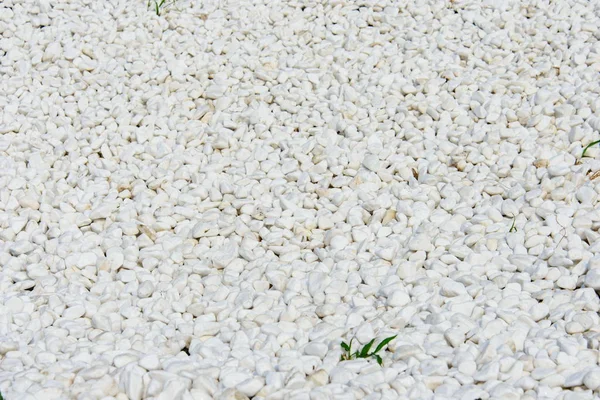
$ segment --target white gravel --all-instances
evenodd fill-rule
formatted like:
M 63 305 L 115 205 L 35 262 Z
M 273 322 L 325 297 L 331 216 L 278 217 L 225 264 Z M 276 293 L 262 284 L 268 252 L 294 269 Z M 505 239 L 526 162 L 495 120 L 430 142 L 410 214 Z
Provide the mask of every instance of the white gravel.
M 1 0 L 0 17 L 0 391 L 6 400 L 99 399 L 137 400 L 246 399 L 591 399 L 600 397 L 600 206 L 600 146 L 591 147 L 582 159 L 582 148 L 600 138 L 600 1 L 587 0 L 533 1 L 501 0 L 323 0 L 319 1 L 181 0 L 158 16 L 140 0 Z M 354 346 L 398 335 L 382 352 L 383 367 L 373 359 L 342 361 L 340 342 L 355 338 Z

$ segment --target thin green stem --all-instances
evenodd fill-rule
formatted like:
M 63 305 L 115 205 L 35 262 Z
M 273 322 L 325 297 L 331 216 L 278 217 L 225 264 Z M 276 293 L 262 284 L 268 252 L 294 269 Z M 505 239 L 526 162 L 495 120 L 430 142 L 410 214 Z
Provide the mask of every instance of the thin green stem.
M 598 141 L 594 141 L 589 144 L 583 149 L 582 156 L 581 156 L 582 158 L 585 157 L 586 151 L 591 147 L 595 145 L 600 143 L 600 140 L 596 140 Z

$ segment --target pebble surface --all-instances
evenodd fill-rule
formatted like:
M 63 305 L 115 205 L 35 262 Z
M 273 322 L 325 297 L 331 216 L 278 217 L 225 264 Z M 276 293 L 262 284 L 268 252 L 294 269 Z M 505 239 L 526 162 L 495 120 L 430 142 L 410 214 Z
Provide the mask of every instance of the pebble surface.
M 438 0 L 303 1 L 179 0 L 157 16 L 142 0 L 3 0 L 0 5 L 0 392 L 7 400 L 402 399 L 591 399 L 600 397 L 600 206 L 600 147 L 583 148 L 600 138 L 600 8 L 596 1 Z M 341 340 L 359 345 L 397 335 L 381 352 L 382 367 L 373 359 L 341 361 Z

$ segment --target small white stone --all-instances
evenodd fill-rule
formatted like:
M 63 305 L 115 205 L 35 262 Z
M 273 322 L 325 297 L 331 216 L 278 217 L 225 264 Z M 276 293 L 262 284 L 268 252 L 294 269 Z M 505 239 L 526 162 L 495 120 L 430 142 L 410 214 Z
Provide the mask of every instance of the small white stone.
M 412 237 L 408 243 L 408 248 L 413 251 L 424 251 L 428 252 L 433 251 L 434 247 L 431 242 L 431 238 L 421 234 Z
M 62 47 L 60 43 L 61 42 L 55 41 L 50 43 L 49 43 L 45 50 L 43 55 L 42 57 L 42 61 L 47 62 L 53 62 L 57 60 L 60 56 L 62 52 Z
M 265 384 L 264 378 L 260 377 L 253 377 L 237 385 L 236 388 L 238 391 L 249 397 L 253 397 L 262 389 Z
M 422 351 L 418 346 L 410 345 L 402 345 L 400 346 L 399 346 L 395 349 L 393 359 L 396 360 L 403 360 L 416 355 L 422 353 Z
M 324 230 L 328 230 L 333 228 L 334 227 L 334 223 L 332 219 L 330 217 L 326 216 L 319 216 L 317 225 L 319 229 Z
M 586 287 L 588 287 L 592 288 L 596 290 L 600 290 L 600 269 L 593 269 L 589 271 L 586 274 L 584 282 Z
M 92 252 L 84 252 L 86 253 L 81 253 L 77 259 L 77 260 L 76 264 L 78 268 L 84 268 L 88 266 L 95 266 L 98 258 L 96 254 Z
M 117 368 L 122 368 L 127 365 L 138 361 L 138 357 L 136 355 L 127 353 L 125 354 L 121 354 L 114 357 L 113 361 L 113 365 Z
M 153 294 L 154 290 L 154 284 L 151 282 L 147 280 L 140 284 L 138 288 L 138 296 L 141 298 L 145 298 L 149 297 Z
M 462 295 L 467 294 L 467 292 L 464 285 L 458 282 L 450 281 L 445 281 L 442 285 L 440 292 L 441 295 L 445 297 L 454 297 Z
M 600 386 L 600 369 L 596 368 L 586 374 L 583 379 L 583 383 L 588 389 L 596 391 Z
M 146 372 L 141 367 L 135 366 L 129 369 L 122 372 L 121 377 L 120 385 L 127 395 L 128 399 L 133 400 L 141 400 L 143 396 L 145 386 L 143 381 L 143 377 Z
M 328 347 L 326 344 L 322 343 L 314 342 L 310 342 L 312 343 L 307 344 L 305 348 L 304 349 L 304 354 L 316 356 L 322 359 L 324 358 L 327 353 L 328 349 Z
M 111 216 L 112 213 L 115 207 L 111 204 L 102 204 L 91 211 L 89 215 L 89 218 L 93 220 L 100 219 L 105 219 Z
M 115 271 L 124 265 L 125 258 L 123 251 L 120 247 L 110 247 L 106 252 L 106 259 L 110 270 Z
M 499 372 L 500 368 L 499 363 L 494 361 L 489 363 L 485 365 L 478 371 L 473 375 L 473 379 L 478 382 L 485 382 L 497 379 Z
M 554 177 L 567 175 L 570 171 L 570 167 L 568 165 L 562 164 L 559 164 L 555 165 L 551 165 L 547 167 L 548 174 Z
M 16 257 L 17 257 L 23 254 L 27 254 L 31 252 L 35 249 L 35 247 L 31 242 L 24 240 L 18 240 L 11 245 L 9 249 L 10 253 L 11 254 Z
M 468 376 L 473 376 L 477 370 L 477 366 L 476 362 L 471 360 L 466 360 L 468 361 L 462 361 L 458 366 L 458 371 Z
M 537 303 L 539 304 L 535 304 L 530 308 L 529 312 L 532 319 L 537 322 L 543 319 L 549 315 L 550 311 L 549 307 L 545 304 L 541 303 Z
M 340 366 L 337 366 L 331 370 L 330 375 L 330 380 L 332 384 L 340 384 L 344 385 L 348 384 L 352 380 L 353 380 L 356 374 L 352 372 L 347 369 Z
M 24 304 L 22 300 L 18 297 L 16 296 L 12 296 L 5 302 L 5 306 L 13 313 L 20 313 L 22 312 L 24 308 Z
M 19 198 L 19 205 L 24 208 L 28 208 L 36 210 L 39 210 L 40 206 L 40 204 L 38 200 L 32 196 L 30 195 L 26 195 L 24 196 Z
M 138 364 L 141 367 L 149 371 L 158 369 L 161 367 L 161 363 L 158 356 L 155 354 L 150 354 L 139 359 Z
M 367 169 L 374 172 L 378 172 L 381 167 L 381 163 L 379 159 L 376 155 L 370 154 L 366 156 L 365 157 L 363 161 L 363 166 Z
M 309 381 L 313 383 L 317 387 L 326 385 L 329 381 L 329 375 L 325 370 L 321 369 L 320 369 L 308 377 Z
M 400 290 L 395 290 L 389 297 L 388 295 L 387 302 L 388 306 L 393 307 L 401 307 L 406 305 L 410 303 L 411 302 L 410 295 L 404 291 Z
M 465 334 L 459 330 L 451 328 L 451 329 L 446 330 L 444 333 L 444 337 L 447 341 L 452 347 L 456 348 L 463 344 L 465 340 Z
M 117 277 L 121 282 L 126 283 L 132 282 L 136 280 L 137 278 L 135 272 L 130 270 L 121 270 L 117 275 Z
M 86 312 L 85 307 L 80 305 L 76 305 L 65 309 L 62 314 L 63 318 L 65 318 L 69 320 L 76 319 L 82 317 L 85 313 Z

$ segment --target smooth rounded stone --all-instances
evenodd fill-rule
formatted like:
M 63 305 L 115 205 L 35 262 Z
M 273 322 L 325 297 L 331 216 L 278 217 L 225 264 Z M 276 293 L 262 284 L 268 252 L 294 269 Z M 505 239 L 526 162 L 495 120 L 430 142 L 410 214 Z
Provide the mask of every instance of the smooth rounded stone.
M 145 371 L 141 368 L 134 365 L 131 369 L 126 370 L 121 373 L 120 387 L 126 394 L 129 399 L 136 400 L 140 400 L 143 398 L 144 386 L 143 378 Z
M 385 383 L 385 376 L 383 372 L 379 370 L 371 373 L 363 374 L 358 375 L 352 382 L 361 385 L 370 385 L 377 386 L 381 385 Z
M 76 264 L 78 268 L 84 268 L 88 266 L 95 266 L 97 262 L 98 258 L 96 254 L 92 252 L 86 252 L 80 254 L 77 259 Z
M 486 382 L 497 379 L 500 369 L 499 363 L 495 362 L 490 362 L 482 367 L 473 375 L 473 379 L 477 382 Z
M 5 301 L 4 306 L 8 308 L 9 311 L 16 314 L 17 313 L 21 313 L 24 309 L 25 304 L 24 303 L 22 299 L 16 296 L 12 296 L 7 300 Z
M 110 247 L 106 252 L 106 261 L 111 271 L 112 270 L 116 270 L 123 266 L 125 260 L 125 256 L 122 249 L 118 247 Z
M 135 272 L 130 270 L 121 270 L 117 275 L 117 277 L 121 282 L 126 283 L 132 282 L 136 280 L 137 278 Z
M 305 348 L 304 349 L 304 353 L 308 355 L 316 356 L 322 359 L 324 358 L 328 351 L 328 347 L 327 345 L 323 343 L 311 342 L 311 343 L 307 344 Z
M 137 362 L 139 358 L 135 355 L 131 354 L 120 354 L 122 355 L 117 355 L 113 360 L 113 365 L 117 368 L 121 368 L 131 363 Z
M 367 169 L 373 172 L 377 172 L 379 171 L 381 167 L 381 163 L 379 159 L 376 155 L 370 154 L 366 156 L 365 157 L 362 164 Z
M 240 372 L 234 371 L 225 375 L 224 376 L 223 371 L 221 371 L 220 380 L 224 387 L 229 388 L 235 387 L 240 384 L 250 381 L 253 378 L 247 373 Z M 250 387 L 254 386 L 254 382 Z M 260 388 L 256 391 L 260 390 Z
M 570 276 L 561 276 L 556 282 L 556 284 L 559 288 L 572 290 L 576 289 L 577 285 L 577 280 L 578 280 L 577 276 L 572 275 Z
M 27 195 L 20 197 L 18 200 L 20 206 L 24 208 L 29 208 L 35 210 L 39 210 L 40 206 L 39 200 L 34 197 L 35 196 L 28 195 Z
M 598 197 L 598 193 L 592 188 L 588 186 L 580 187 L 576 194 L 576 196 L 577 200 L 583 204 L 594 204 L 594 203 Z
M 473 376 L 477 370 L 477 364 L 476 362 L 471 360 L 467 360 L 460 363 L 457 368 L 459 372 L 468 376 Z
M 69 307 L 65 309 L 62 313 L 62 317 L 69 320 L 80 318 L 86 313 L 86 310 L 84 306 L 80 305 L 76 305 L 76 306 Z
M 570 169 L 569 165 L 565 164 L 552 164 L 548 166 L 547 170 L 549 175 L 554 177 L 567 175 L 570 171 Z
M 413 251 L 424 251 L 428 252 L 433 251 L 434 247 L 430 240 L 431 239 L 424 235 L 416 235 L 409 240 L 408 244 L 408 248 Z
M 445 297 L 454 297 L 462 295 L 467 294 L 467 292 L 463 284 L 456 282 L 451 281 L 447 281 L 442 283 L 441 287 L 440 294 Z
M 583 378 L 583 386 L 584 384 L 588 389 L 596 391 L 600 386 L 600 369 L 596 368 L 586 374 Z
M 31 252 L 35 249 L 35 246 L 31 242 L 23 240 L 18 240 L 11 245 L 9 249 L 10 254 L 16 257 L 21 256 L 19 255 L 27 254 Z
M 561 267 L 568 268 L 574 265 L 574 262 L 570 259 L 568 257 L 552 255 L 548 260 L 548 265 L 554 267 Z
M 95 208 L 90 212 L 89 217 L 91 220 L 104 219 L 110 217 L 115 207 L 114 205 L 110 204 L 104 204 Z
M 401 290 L 395 290 L 389 297 L 388 295 L 387 302 L 388 306 L 393 307 L 401 307 L 406 305 L 410 303 L 411 299 L 409 294 Z
M 439 360 L 423 360 L 420 367 L 421 373 L 426 376 L 442 376 L 446 375 L 448 371 L 448 367 L 445 361 Z
M 345 385 L 352 381 L 356 376 L 356 374 L 341 366 L 337 366 L 331 370 L 329 374 L 331 383 L 336 384 L 340 384 Z
M 450 328 L 444 332 L 444 337 L 448 343 L 450 345 L 455 348 L 456 348 L 462 345 L 465 341 L 466 337 L 464 333 L 460 330 L 455 328 Z
M 588 287 L 592 288 L 596 290 L 600 290 L 600 268 L 598 269 L 593 269 L 587 272 L 585 276 L 584 283 L 586 287 Z
M 545 304 L 541 303 L 537 303 L 539 304 L 535 304 L 529 309 L 529 313 L 532 319 L 537 322 L 545 318 L 549 315 L 550 311 L 549 307 Z
M 311 382 L 317 387 L 326 385 L 329 381 L 329 375 L 326 370 L 320 369 L 314 373 L 309 376 L 308 379 Z
M 140 298 L 146 298 L 151 296 L 154 292 L 155 287 L 153 283 L 149 281 L 144 281 L 139 285 L 137 293 Z
M 419 347 L 410 345 L 402 345 L 400 346 L 395 348 L 393 358 L 395 360 L 402 360 L 406 359 L 410 357 L 413 357 L 421 353 L 422 353 L 422 351 Z
M 261 390 L 265 384 L 264 378 L 260 377 L 255 377 L 247 380 L 237 385 L 236 388 L 239 392 L 251 398 L 257 394 Z

